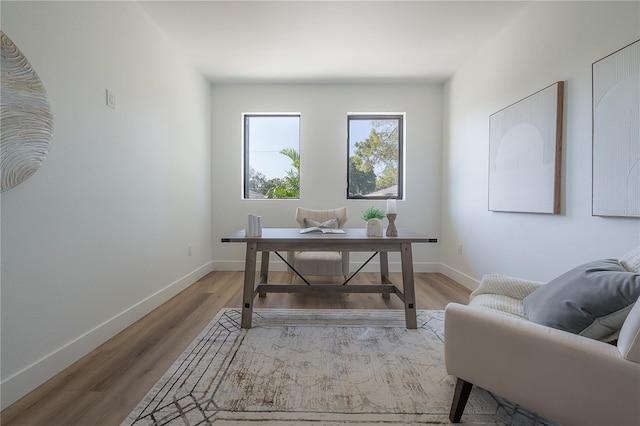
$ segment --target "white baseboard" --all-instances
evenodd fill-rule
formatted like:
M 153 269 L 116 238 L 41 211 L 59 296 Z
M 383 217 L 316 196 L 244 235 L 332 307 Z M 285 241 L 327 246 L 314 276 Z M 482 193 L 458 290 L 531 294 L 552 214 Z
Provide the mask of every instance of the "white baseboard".
M 213 270 L 213 262 L 208 262 L 160 290 L 83 334 L 72 341 L 5 379 L 0 383 L 1 409 L 5 408 L 36 388 L 55 375 L 150 312 Z
M 244 271 L 244 261 L 214 261 L 214 271 Z M 414 262 L 414 272 L 420 272 L 424 273 L 433 272 L 440 272 L 440 264 L 436 262 Z M 286 265 L 280 260 L 278 259 L 270 262 L 269 271 L 286 271 Z M 379 261 L 372 261 L 362 269 L 362 272 L 379 272 Z M 389 264 L 389 272 L 401 272 L 401 263 L 390 261 Z M 350 271 L 353 273 L 363 264 L 359 262 L 350 262 Z M 261 263 L 258 259 L 256 263 L 256 270 L 259 271 Z
M 443 274 L 459 283 L 463 285 L 467 288 L 473 291 L 479 286 L 479 281 L 468 275 L 460 271 L 445 264 L 440 263 L 438 272 Z

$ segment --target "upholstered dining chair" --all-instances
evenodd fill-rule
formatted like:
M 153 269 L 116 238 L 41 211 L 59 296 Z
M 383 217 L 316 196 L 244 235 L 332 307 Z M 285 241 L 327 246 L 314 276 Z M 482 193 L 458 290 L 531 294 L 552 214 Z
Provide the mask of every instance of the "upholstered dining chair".
M 346 280 L 349 274 L 349 252 L 314 251 L 287 252 L 287 260 L 291 266 L 303 276 L 341 276 Z M 301 229 L 304 228 L 321 225 L 326 227 L 342 229 L 347 221 L 348 217 L 347 208 L 343 207 L 325 210 L 317 210 L 299 207 L 296 210 L 295 218 Z M 295 276 L 295 273 L 288 267 L 291 281 Z

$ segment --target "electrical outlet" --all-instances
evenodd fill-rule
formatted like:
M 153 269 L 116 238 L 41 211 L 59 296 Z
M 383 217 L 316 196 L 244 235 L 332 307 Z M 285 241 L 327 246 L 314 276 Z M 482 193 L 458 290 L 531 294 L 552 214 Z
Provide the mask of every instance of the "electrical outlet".
M 188 247 L 188 255 L 191 256 L 192 254 L 192 244 L 189 244 Z
M 457 252 L 460 256 L 462 253 L 462 243 L 458 243 L 457 250 Z
M 112 92 L 108 89 L 106 89 L 106 105 L 111 108 L 116 109 L 115 98 L 115 96 L 113 92 Z

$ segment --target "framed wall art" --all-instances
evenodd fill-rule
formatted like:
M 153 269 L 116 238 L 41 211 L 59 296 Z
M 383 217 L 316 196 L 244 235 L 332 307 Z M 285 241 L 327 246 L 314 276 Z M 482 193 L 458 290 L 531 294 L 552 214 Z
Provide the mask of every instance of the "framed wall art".
M 494 211 L 556 214 L 560 213 L 560 183 L 561 175 L 564 81 L 559 81 L 495 113 L 490 116 L 489 188 L 488 201 L 489 210 Z
M 640 217 L 640 40 L 623 48 L 592 64 L 593 132 L 592 150 L 593 154 L 592 179 L 592 216 Z

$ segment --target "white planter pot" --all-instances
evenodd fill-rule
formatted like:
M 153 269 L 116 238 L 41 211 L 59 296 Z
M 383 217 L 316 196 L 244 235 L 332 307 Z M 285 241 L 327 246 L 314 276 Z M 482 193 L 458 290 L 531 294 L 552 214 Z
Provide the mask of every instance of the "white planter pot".
M 382 235 L 382 230 L 383 228 L 381 219 L 373 218 L 367 221 L 366 226 L 366 235 L 369 237 L 381 237 Z

